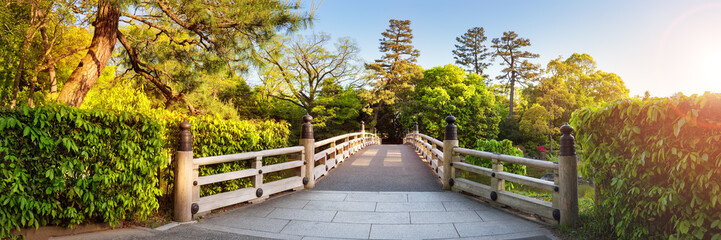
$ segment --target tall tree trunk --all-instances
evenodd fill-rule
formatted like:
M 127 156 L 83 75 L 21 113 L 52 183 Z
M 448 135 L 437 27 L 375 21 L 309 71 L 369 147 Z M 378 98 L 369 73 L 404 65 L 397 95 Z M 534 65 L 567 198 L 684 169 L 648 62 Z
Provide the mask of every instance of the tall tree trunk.
M 32 81 L 28 84 L 30 84 L 30 88 L 28 96 L 28 106 L 32 108 L 34 108 L 35 107 L 34 102 L 34 96 L 35 88 L 36 84 L 35 81 Z
M 95 28 L 93 38 L 87 53 L 70 76 L 60 92 L 57 100 L 69 105 L 79 107 L 82 103 L 86 95 L 102 73 L 108 61 L 111 57 L 116 42 L 119 18 L 121 14 L 114 0 L 99 0 L 96 18 L 93 24 Z
M 26 56 L 29 49 L 30 44 L 29 41 L 27 34 L 26 33 L 26 38 L 24 39 L 22 48 L 20 56 L 19 63 L 16 73 L 15 78 L 13 91 L 13 95 L 11 101 L 10 109 L 14 109 L 16 107 L 17 103 L 17 97 L 19 90 L 19 85 L 20 81 L 23 77 L 24 71 L 24 65 Z
M 378 121 L 379 112 L 380 112 L 383 106 L 383 100 L 381 100 L 378 104 L 378 106 L 376 110 L 374 111 L 374 115 L 373 122 L 375 123 L 372 127 L 371 129 L 372 131 L 377 129 Z
M 509 101 L 510 99 L 509 110 L 509 118 L 512 119 L 513 119 L 513 112 L 514 102 L 515 84 L 515 71 L 513 71 L 512 73 L 511 71 L 510 90 L 510 94 Z
M 57 93 L 57 82 L 55 65 L 54 63 L 50 63 L 49 62 L 51 58 L 50 47 L 51 49 L 51 44 L 48 37 L 47 32 L 45 25 L 43 25 L 40 29 L 40 31 L 43 41 L 45 49 L 46 55 L 46 62 L 47 60 L 50 65 L 48 67 L 49 78 L 48 81 L 50 84 L 51 99 L 54 99 Z M 44 83 L 43 86 L 45 86 Z

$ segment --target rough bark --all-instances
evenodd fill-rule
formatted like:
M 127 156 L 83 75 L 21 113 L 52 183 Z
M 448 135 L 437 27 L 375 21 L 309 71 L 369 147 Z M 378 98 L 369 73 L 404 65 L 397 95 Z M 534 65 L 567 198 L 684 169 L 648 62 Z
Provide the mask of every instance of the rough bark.
M 194 115 L 198 113 L 192 104 L 186 99 L 182 93 L 174 94 L 171 88 L 162 82 L 160 78 L 156 75 L 161 74 L 161 70 L 152 67 L 141 62 L 140 58 L 137 51 L 118 29 L 117 37 L 121 44 L 125 49 L 128 55 L 133 71 L 152 83 L 159 90 L 166 100 L 166 105 L 169 105 L 173 102 L 182 102 L 186 104 L 190 113 Z M 170 74 L 163 73 L 167 76 Z
M 102 73 L 108 61 L 111 57 L 117 39 L 118 25 L 121 13 L 113 0 L 100 0 L 98 3 L 98 9 L 95 21 L 93 24 L 95 28 L 93 38 L 87 53 L 81 60 L 79 64 L 70 76 L 60 92 L 57 100 L 72 106 L 80 107 L 86 95 Z
M 49 77 L 48 81 L 50 84 L 51 99 L 54 99 L 57 93 L 57 82 L 55 64 L 50 62 L 50 56 L 52 45 L 48 37 L 46 27 L 43 25 L 40 29 L 40 31 L 43 41 L 45 49 L 45 59 L 49 65 L 47 69 L 48 69 Z
M 29 44 L 27 36 L 23 42 L 23 45 L 21 52 L 22 51 L 20 56 L 19 63 L 15 77 L 14 82 L 13 95 L 11 100 L 10 109 L 14 109 L 16 107 L 17 101 L 17 97 L 19 90 L 19 84 L 21 79 L 22 79 L 24 72 L 24 64 L 27 52 L 29 49 Z

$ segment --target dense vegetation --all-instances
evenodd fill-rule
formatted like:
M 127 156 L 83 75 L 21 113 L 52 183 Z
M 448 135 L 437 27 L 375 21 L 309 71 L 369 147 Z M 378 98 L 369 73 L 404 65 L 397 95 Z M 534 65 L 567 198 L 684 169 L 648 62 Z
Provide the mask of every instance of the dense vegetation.
M 172 186 L 172 153 L 177 141 L 178 123 L 187 118 L 193 126 L 195 156 L 207 156 L 282 147 L 297 144 L 302 115 L 309 113 L 314 117 L 315 137 L 321 139 L 360 129 L 361 120 L 370 131 L 377 131 L 386 142 L 397 143 L 417 121 L 421 132 L 441 140 L 447 114 L 456 116 L 460 146 L 520 156 L 540 157 L 539 149 L 545 149 L 552 160 L 558 152 L 559 127 L 570 119 L 576 128 L 579 150 L 585 162 L 581 175 L 596 180 L 597 194 L 598 233 L 624 238 L 692 236 L 719 239 L 718 170 L 719 110 L 718 95 L 666 98 L 629 98 L 629 92 L 620 76 L 597 69 L 595 60 L 588 54 L 576 53 L 540 65 L 531 40 L 509 29 L 500 36 L 487 36 L 483 27 L 474 27 L 457 37 L 453 52 L 455 63 L 424 69 L 416 63 L 421 52 L 413 46 L 412 21 L 391 19 L 378 44 L 382 56 L 370 63 L 359 57 L 359 48 L 352 39 L 320 33 L 305 36 L 294 33 L 311 23 L 315 6 L 304 10 L 298 2 L 265 0 L 257 1 L 217 1 L 214 6 L 173 1 L 68 1 L 0 0 L 0 22 L 6 27 L 0 28 L 0 170 L 3 177 L 0 199 L 1 238 L 12 228 L 50 224 L 71 225 L 91 221 L 116 221 L 145 216 L 169 204 Z M 203 187 L 202 196 L 248 186 L 248 181 L 236 180 Z M 200 168 L 201 175 L 238 170 L 249 166 L 243 161 Z M 129 187 L 107 188 L 104 181 L 121 181 Z M 508 164 L 504 170 L 524 174 L 525 167 Z M 486 69 L 493 61 L 504 68 L 495 74 Z M 468 158 L 475 164 L 489 166 L 488 160 Z M 271 158 L 265 161 L 277 162 L 285 159 Z
M 611 230 L 621 239 L 672 238 L 721 239 L 721 176 L 719 172 L 721 166 L 721 110 L 721 94 L 707 94 L 700 96 L 680 96 L 669 98 L 630 99 L 611 102 L 602 106 L 580 110 L 574 113 L 571 123 L 576 129 L 580 154 L 585 164 L 584 175 L 594 179 L 597 189 L 596 193 L 597 217 L 601 220 L 600 231 Z
M 157 169 L 168 162 L 163 156 L 163 139 L 159 124 L 142 115 L 125 112 L 118 113 L 94 110 L 81 110 L 64 106 L 49 105 L 35 108 L 23 107 L 17 111 L 0 111 L 0 159 L 0 207 L 0 238 L 8 237 L 11 229 L 42 226 L 49 224 L 68 225 L 72 226 L 88 221 L 100 221 L 117 223 L 121 220 L 147 217 L 159 208 L 157 196 L 162 195 L 158 186 Z

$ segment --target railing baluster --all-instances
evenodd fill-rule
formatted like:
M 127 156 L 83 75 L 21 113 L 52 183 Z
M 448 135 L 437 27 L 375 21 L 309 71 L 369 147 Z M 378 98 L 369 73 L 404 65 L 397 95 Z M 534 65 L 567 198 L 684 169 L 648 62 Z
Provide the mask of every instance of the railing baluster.
M 560 223 L 563 225 L 570 225 L 575 224 L 578 218 L 578 184 L 577 161 L 575 150 L 575 139 L 572 134 L 573 128 L 566 123 L 560 129 L 562 133 L 560 140 L 559 167 L 559 183 L 561 199 L 560 218 Z
M 193 184 L 192 172 L 193 165 L 192 136 L 190 132 L 190 123 L 185 119 L 180 125 L 180 138 L 178 150 L 175 156 L 175 165 L 174 204 L 174 220 L 178 222 L 188 222 L 192 220 L 192 205 L 193 192 L 192 188 Z
M 443 177 L 442 175 L 443 189 L 446 190 L 451 190 L 451 185 L 449 181 L 451 178 L 451 164 L 453 160 L 453 148 L 458 146 L 457 129 L 454 123 L 456 122 L 456 118 L 450 115 L 444 119 L 447 124 L 445 128 L 444 145 L 443 150 L 444 154 L 443 165 Z
M 313 126 L 311 122 L 313 117 L 307 114 L 303 118 L 302 132 L 301 133 L 300 145 L 304 147 L 305 164 L 307 181 L 304 180 L 306 188 L 314 188 L 316 178 L 315 177 L 315 142 L 313 134 Z

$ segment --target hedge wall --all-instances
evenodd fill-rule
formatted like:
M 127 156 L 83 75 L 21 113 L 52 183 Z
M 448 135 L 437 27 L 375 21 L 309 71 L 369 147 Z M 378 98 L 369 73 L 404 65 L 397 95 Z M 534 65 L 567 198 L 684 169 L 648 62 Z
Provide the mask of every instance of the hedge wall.
M 607 227 L 613 230 L 620 239 L 673 239 L 678 238 L 721 239 L 721 152 L 721 94 L 706 94 L 701 96 L 621 100 L 609 103 L 601 107 L 579 110 L 572 115 L 571 124 L 575 129 L 579 153 L 587 167 L 585 176 L 593 176 L 597 189 L 597 207 L 599 215 L 606 220 Z
M 87 110 L 55 105 L 0 111 L 0 238 L 12 237 L 10 231 L 14 229 L 47 225 L 71 226 L 86 222 L 109 222 L 114 224 L 127 219 L 144 218 L 158 210 L 159 205 L 172 206 L 173 168 L 170 161 L 178 143 L 179 124 L 184 119 L 190 119 L 194 140 L 193 149 L 195 157 L 211 156 L 284 147 L 288 146 L 289 124 L 270 121 L 239 121 L 225 120 L 218 116 L 191 116 L 160 110 L 144 113 L 117 112 L 110 110 Z M 206 195 L 238 189 L 250 185 L 249 179 L 241 179 L 201 187 L 201 194 Z M 243 169 L 248 167 L 248 160 L 202 167 L 199 174 L 206 175 Z M 267 158 L 266 164 L 285 160 L 282 158 Z
M 10 237 L 10 230 L 28 227 L 38 227 L 44 225 L 76 225 L 89 220 L 117 223 L 123 219 L 147 216 L 158 208 L 156 196 L 160 194 L 157 184 L 156 170 L 166 161 L 160 154 L 163 150 L 163 139 L 160 133 L 160 125 L 140 115 L 123 112 L 119 114 L 101 111 L 91 111 L 59 106 L 31 108 L 24 107 L 16 111 L 0 111 L 0 190 L 0 238 Z

